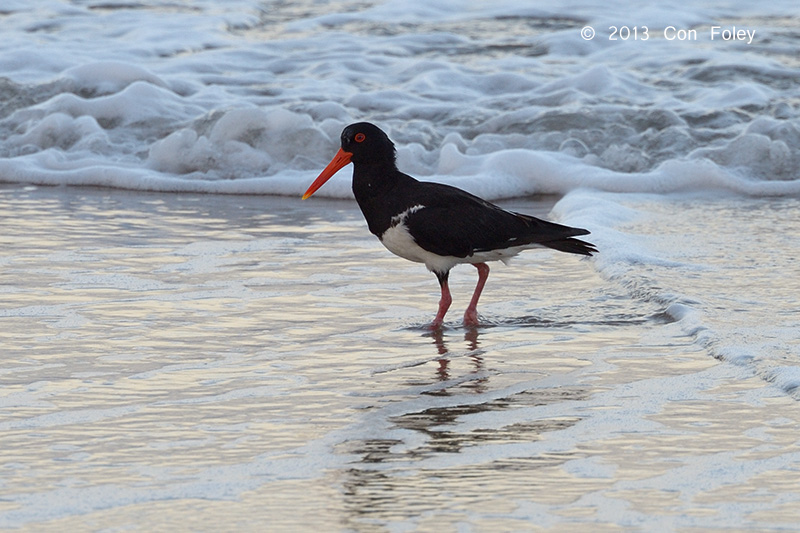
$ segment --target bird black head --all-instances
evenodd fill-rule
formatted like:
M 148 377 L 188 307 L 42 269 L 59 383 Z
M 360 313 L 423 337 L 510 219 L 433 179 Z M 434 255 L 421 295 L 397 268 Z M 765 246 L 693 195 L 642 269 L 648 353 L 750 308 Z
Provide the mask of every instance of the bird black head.
M 346 126 L 341 135 L 341 150 L 352 154 L 351 161 L 355 164 L 363 163 L 382 164 L 394 164 L 396 156 L 396 151 L 393 143 L 383 131 L 373 124 L 366 122 L 360 122 Z
M 357 165 L 376 165 L 395 168 L 396 151 L 394 145 L 385 133 L 373 124 L 365 122 L 350 124 L 343 131 L 341 135 L 341 148 L 328 165 L 321 173 L 304 194 L 303 199 L 308 198 L 339 170 L 351 162 Z

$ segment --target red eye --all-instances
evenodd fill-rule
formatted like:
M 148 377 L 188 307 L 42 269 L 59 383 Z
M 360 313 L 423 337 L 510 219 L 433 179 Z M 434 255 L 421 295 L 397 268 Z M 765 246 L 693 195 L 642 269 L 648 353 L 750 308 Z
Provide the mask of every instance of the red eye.
M 355 141 L 359 143 L 363 142 L 364 141 L 366 137 L 365 134 L 361 133 L 357 133 L 354 138 Z

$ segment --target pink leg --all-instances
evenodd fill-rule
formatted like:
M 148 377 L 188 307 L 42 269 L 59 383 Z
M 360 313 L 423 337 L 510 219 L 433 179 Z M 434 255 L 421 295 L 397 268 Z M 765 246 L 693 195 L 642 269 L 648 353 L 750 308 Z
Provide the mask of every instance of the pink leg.
M 474 326 L 478 326 L 478 321 L 477 304 L 488 277 L 489 273 L 489 266 L 485 263 L 478 263 L 473 265 L 478 269 L 478 281 L 469 305 L 465 312 L 464 319 L 465 325 Z
M 452 302 L 452 298 L 449 290 L 448 283 L 449 271 L 442 274 L 436 273 L 441 289 L 441 299 L 440 299 L 438 312 L 431 325 L 431 329 L 439 329 L 442 325 L 444 317 Z

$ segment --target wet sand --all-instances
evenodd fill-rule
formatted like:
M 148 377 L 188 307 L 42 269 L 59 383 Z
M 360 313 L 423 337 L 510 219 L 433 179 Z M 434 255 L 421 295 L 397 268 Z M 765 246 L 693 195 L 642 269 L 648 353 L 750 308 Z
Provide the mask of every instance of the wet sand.
M 369 234 L 354 202 L 270 197 L 154 194 L 79 188 L 29 188 L 9 185 L 0 187 L 0 341 L 2 347 L 0 527 L 45 531 L 121 529 L 238 530 L 467 531 L 545 529 L 738 530 L 794 529 L 800 522 L 798 403 L 742 366 L 716 361 L 655 304 L 635 299 L 621 286 L 598 276 L 589 260 L 544 251 L 525 253 L 508 266 L 494 265 L 480 308 L 484 326 L 469 330 L 459 324 L 476 278 L 474 269 L 460 266 L 450 276 L 454 302 L 443 333 L 435 336 L 424 327 L 437 309 L 438 284 L 423 267 L 393 257 Z M 515 209 L 546 217 L 554 197 L 501 202 Z

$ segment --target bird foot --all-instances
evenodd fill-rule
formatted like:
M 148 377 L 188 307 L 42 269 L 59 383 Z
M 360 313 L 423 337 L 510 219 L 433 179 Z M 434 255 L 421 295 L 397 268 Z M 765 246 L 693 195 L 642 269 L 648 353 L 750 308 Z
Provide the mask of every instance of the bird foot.
M 465 326 L 475 327 L 479 325 L 479 317 L 477 311 L 473 309 L 472 310 L 468 309 L 464 315 L 463 322 Z
M 429 324 L 428 327 L 431 331 L 439 331 L 443 329 L 443 323 L 444 322 L 435 320 Z

